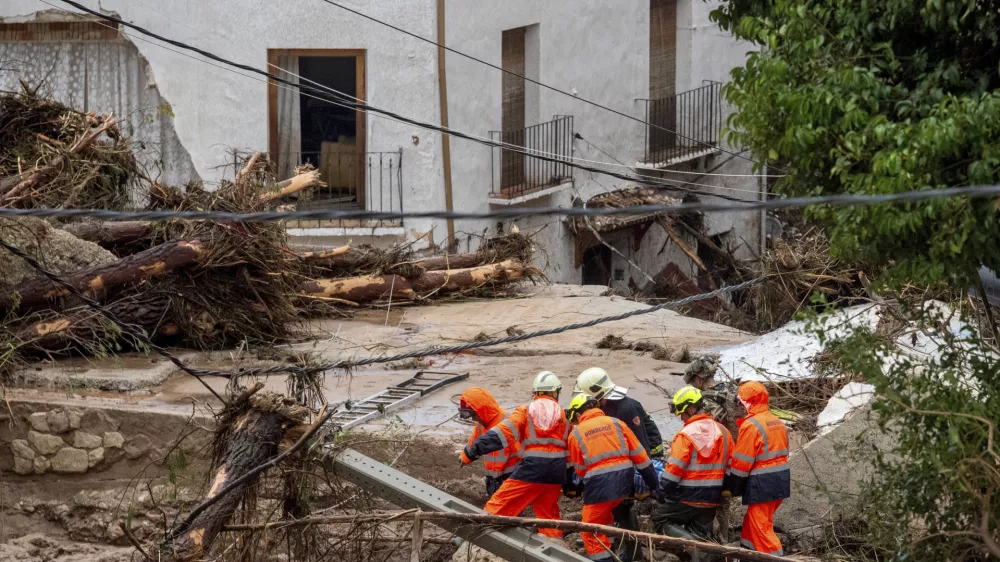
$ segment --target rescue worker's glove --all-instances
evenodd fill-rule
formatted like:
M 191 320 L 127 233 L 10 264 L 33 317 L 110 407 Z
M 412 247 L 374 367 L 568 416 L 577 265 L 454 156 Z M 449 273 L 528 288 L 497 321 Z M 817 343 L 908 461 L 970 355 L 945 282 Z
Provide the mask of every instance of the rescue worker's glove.
M 653 491 L 653 496 L 657 502 L 661 504 L 665 503 L 666 499 L 664 490 L 662 486 L 657 486 L 656 490 Z
M 722 495 L 723 498 L 731 498 L 732 496 L 732 494 L 730 490 L 723 490 Z
M 652 459 L 664 459 L 664 446 L 661 442 L 661 444 L 653 448 L 649 453 L 649 457 Z
M 568 498 L 574 499 L 582 495 L 582 490 L 583 484 L 577 476 L 574 469 L 571 467 L 567 467 L 567 473 L 565 482 L 562 486 L 563 490 L 563 495 Z

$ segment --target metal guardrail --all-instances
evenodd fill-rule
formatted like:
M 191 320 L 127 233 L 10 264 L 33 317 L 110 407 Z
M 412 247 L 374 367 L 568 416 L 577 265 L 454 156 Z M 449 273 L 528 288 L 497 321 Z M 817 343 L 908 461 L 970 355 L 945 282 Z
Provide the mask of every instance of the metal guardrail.
M 647 126 L 645 132 L 645 147 L 644 162 L 651 165 L 664 166 L 678 163 L 713 150 L 718 145 L 724 120 L 721 102 L 721 83 L 711 81 L 708 85 L 663 99 L 639 99 L 645 103 L 645 120 L 653 126 Z
M 332 471 L 338 476 L 403 509 L 418 508 L 425 511 L 462 513 L 485 513 L 472 505 L 353 450 L 347 449 L 331 457 Z M 489 529 L 459 521 L 438 520 L 434 524 L 510 562 L 587 562 L 588 559 L 523 528 L 513 528 Z
M 491 197 L 508 199 L 517 197 L 565 182 L 572 178 L 572 169 L 568 164 L 541 160 L 522 153 L 494 147 L 491 154 Z M 569 162 L 572 156 L 574 127 L 573 116 L 557 115 L 551 121 L 512 131 L 489 131 L 491 140 L 520 147 L 529 152 L 534 151 Z

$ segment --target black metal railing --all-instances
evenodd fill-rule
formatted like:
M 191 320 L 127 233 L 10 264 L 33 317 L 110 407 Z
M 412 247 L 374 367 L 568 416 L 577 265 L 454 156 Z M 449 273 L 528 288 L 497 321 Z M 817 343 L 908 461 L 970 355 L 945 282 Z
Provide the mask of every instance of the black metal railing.
M 645 134 L 645 150 L 644 163 L 656 165 L 667 165 L 680 162 L 694 155 L 718 146 L 723 123 L 721 100 L 721 83 L 711 81 L 708 85 L 663 99 L 643 99 L 646 105 L 646 118 L 647 124 Z
M 296 204 L 297 209 L 364 209 L 374 211 L 403 211 L 402 149 L 394 152 L 369 152 L 364 154 L 360 164 L 364 169 L 363 177 L 359 172 L 359 154 L 352 152 L 303 152 L 290 156 L 300 158 L 299 163 L 311 163 L 320 171 L 321 179 L 326 183 L 326 187 L 314 189 L 305 197 L 300 197 Z M 363 189 L 358 189 L 359 182 L 363 182 Z
M 490 140 L 523 148 L 527 152 L 535 152 L 550 158 L 557 158 L 558 162 L 547 161 L 521 153 L 502 148 L 493 148 L 491 156 L 491 196 L 498 198 L 513 198 L 565 182 L 572 178 L 572 169 L 567 163 L 572 159 L 573 125 L 573 116 L 557 115 L 551 121 L 513 131 L 490 131 Z

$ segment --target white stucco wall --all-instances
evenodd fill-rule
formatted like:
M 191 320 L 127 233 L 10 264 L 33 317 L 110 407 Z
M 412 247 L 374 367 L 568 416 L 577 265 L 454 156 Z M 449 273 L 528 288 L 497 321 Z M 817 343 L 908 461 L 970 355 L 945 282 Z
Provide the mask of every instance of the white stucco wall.
M 231 3 L 211 0 L 101 0 L 100 7 L 139 25 L 237 61 L 265 69 L 268 48 L 367 49 L 367 96 L 369 103 L 430 123 L 440 123 L 436 47 L 320 2 L 264 2 L 236 10 Z M 502 30 L 537 25 L 528 36 L 528 73 L 543 82 L 643 120 L 644 108 L 636 99 L 648 97 L 649 0 L 508 0 L 492 8 L 479 2 L 447 2 L 446 43 L 453 48 L 500 66 Z M 264 150 L 268 149 L 267 88 L 263 79 L 246 77 L 162 48 L 144 39 L 134 39 L 135 45 L 147 61 L 164 100 L 174 108 L 174 129 L 199 174 L 208 181 L 218 179 L 229 149 Z M 643 153 L 644 131 L 642 124 L 553 91 L 528 85 L 527 125 L 551 120 L 554 114 L 574 116 L 574 130 L 612 157 L 581 141 L 574 141 L 574 157 L 604 161 L 637 162 Z M 368 118 L 367 151 L 403 151 L 404 210 L 415 211 L 445 208 L 440 134 L 370 114 Z M 725 36 L 707 18 L 717 0 L 678 0 L 678 92 L 700 86 L 705 79 L 725 80 L 731 68 L 742 63 L 746 47 Z M 502 72 L 452 53 L 446 54 L 450 127 L 482 137 L 500 128 Z M 458 138 L 452 139 L 453 200 L 456 211 L 490 211 L 491 148 Z M 553 281 L 580 282 L 580 271 L 573 262 L 573 237 L 561 219 L 549 218 L 517 222 L 528 233 L 544 226 L 537 239 L 549 254 L 539 259 Z M 428 38 L 436 38 L 436 0 L 349 0 L 349 6 Z M 578 171 L 573 172 L 573 187 L 522 206 L 570 206 L 575 195 L 585 199 L 602 192 L 624 187 L 625 181 Z M 447 232 L 445 221 L 408 220 L 404 226 L 410 239 L 434 231 L 417 247 L 442 244 Z M 476 248 L 478 236 L 495 232 L 496 221 L 457 221 L 461 248 Z M 0 18 L 26 18 L 49 7 L 34 0 L 6 0 L 0 4 Z M 741 220 L 711 218 L 715 231 L 741 225 Z M 89 6 L 98 7 L 96 0 L 84 0 Z

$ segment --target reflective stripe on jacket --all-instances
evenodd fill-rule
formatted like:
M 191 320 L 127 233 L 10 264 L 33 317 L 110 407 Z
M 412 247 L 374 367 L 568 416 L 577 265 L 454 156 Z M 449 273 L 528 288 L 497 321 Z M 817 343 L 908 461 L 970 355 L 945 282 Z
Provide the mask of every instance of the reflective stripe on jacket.
M 731 434 L 723 425 L 713 420 L 710 414 L 700 413 L 688 419 L 684 427 L 674 437 L 664 471 L 660 477 L 660 483 L 665 497 L 686 504 L 699 507 L 714 507 L 720 505 L 725 482 L 726 468 L 736 447 Z
M 743 495 L 742 504 L 747 505 L 785 499 L 790 497 L 790 473 L 787 462 L 788 458 L 788 442 L 786 429 L 782 421 L 771 413 L 764 405 L 762 410 L 741 420 L 739 434 L 727 476 L 727 486 L 734 495 Z M 762 408 L 756 406 L 752 411 Z
M 510 478 L 525 482 L 547 484 L 564 484 L 566 479 L 566 440 L 568 428 L 564 412 L 553 397 L 544 396 L 536 396 L 533 402 L 541 400 L 551 401 L 552 404 L 539 404 L 537 409 L 551 410 L 555 408 L 559 410 L 551 426 L 547 428 L 537 427 L 529 411 L 533 404 L 518 407 L 506 418 L 477 439 L 470 447 L 475 454 L 480 456 L 520 444 L 519 454 L 520 458 Z
M 596 504 L 631 497 L 633 492 L 634 471 L 639 470 L 648 484 L 655 488 L 656 478 L 647 453 L 633 432 L 621 421 L 606 415 L 597 407 L 581 413 L 578 423 L 570 433 L 568 444 L 570 462 L 583 483 L 583 504 Z
M 485 428 L 481 423 L 477 423 L 473 432 L 466 445 L 470 446 L 480 437 L 503 420 L 507 416 L 507 411 L 501 407 L 487 390 L 480 388 L 470 388 L 462 394 L 461 398 L 476 414 L 486 424 Z M 483 455 L 483 463 L 487 480 L 487 488 L 498 487 L 498 483 L 503 476 L 512 474 L 519 459 L 518 451 L 520 446 L 516 442 L 503 449 Z M 461 455 L 462 461 L 468 465 L 470 461 L 463 451 Z

